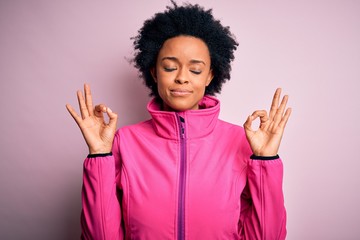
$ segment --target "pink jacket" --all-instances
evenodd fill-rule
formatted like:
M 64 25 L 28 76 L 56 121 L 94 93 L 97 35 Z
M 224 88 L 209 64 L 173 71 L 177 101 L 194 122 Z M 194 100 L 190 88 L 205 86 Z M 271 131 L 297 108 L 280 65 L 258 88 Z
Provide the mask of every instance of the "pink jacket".
M 81 221 L 83 239 L 148 239 L 152 240 L 175 239 L 179 240 L 246 239 L 285 239 L 286 231 L 286 216 L 282 188 L 283 165 L 279 158 L 269 160 L 251 159 L 251 153 L 243 128 L 218 119 L 221 103 L 215 98 L 206 96 L 202 101 L 200 110 L 191 110 L 179 113 L 161 111 L 155 100 L 151 101 L 147 107 L 153 119 L 134 125 L 119 129 L 115 135 L 112 154 L 91 156 L 85 159 L 84 166 L 82 202 L 83 208 Z

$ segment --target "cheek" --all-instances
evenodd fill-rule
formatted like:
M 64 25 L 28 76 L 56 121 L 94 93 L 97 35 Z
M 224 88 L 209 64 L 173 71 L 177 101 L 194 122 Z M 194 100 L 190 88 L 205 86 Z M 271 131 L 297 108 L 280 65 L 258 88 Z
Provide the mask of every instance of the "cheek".
M 162 77 L 164 76 L 159 76 L 157 82 L 157 88 L 158 92 L 162 97 L 165 93 L 166 95 L 167 90 L 169 86 L 169 83 Z
M 206 86 L 208 86 L 211 82 L 214 76 L 213 75 L 212 71 L 210 70 L 206 78 Z
M 160 86 L 164 87 L 169 86 L 173 84 L 176 78 L 176 74 L 174 73 L 167 72 L 163 72 L 159 71 L 157 77 L 157 82 L 158 86 Z
M 205 89 L 208 84 L 208 82 L 209 82 L 207 77 L 204 78 L 203 76 L 203 78 L 195 80 L 194 83 L 195 87 L 199 89 Z

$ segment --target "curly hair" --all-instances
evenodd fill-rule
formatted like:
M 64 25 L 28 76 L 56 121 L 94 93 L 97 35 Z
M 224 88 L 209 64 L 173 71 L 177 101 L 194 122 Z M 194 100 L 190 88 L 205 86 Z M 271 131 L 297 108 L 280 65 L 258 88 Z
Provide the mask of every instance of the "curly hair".
M 208 95 L 214 95 L 220 92 L 223 84 L 226 80 L 230 80 L 231 62 L 234 58 L 234 52 L 237 48 L 238 44 L 228 27 L 222 26 L 219 20 L 214 19 L 212 13 L 212 9 L 206 10 L 197 4 L 193 5 L 187 3 L 182 6 L 178 6 L 173 0 L 172 2 L 173 6 L 168 6 L 164 12 L 157 13 L 151 18 L 145 21 L 143 27 L 138 31 L 138 35 L 132 38 L 135 51 L 134 56 L 134 66 L 138 69 L 140 77 L 144 78 L 144 83 L 151 91 L 150 96 L 160 97 L 157 90 L 157 85 L 153 79 L 150 70 L 155 67 L 158 54 L 164 42 L 169 39 L 180 35 L 187 36 L 197 37 L 205 42 L 209 50 L 211 62 L 211 66 L 214 76 L 211 82 L 204 92 Z

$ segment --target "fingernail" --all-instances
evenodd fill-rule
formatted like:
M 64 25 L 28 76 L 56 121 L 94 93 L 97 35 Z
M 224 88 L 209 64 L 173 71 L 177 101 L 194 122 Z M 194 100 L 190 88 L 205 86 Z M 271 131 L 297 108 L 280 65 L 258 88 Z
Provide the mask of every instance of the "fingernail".
M 108 109 L 109 110 L 107 111 L 111 113 L 112 111 L 108 106 L 107 110 Z

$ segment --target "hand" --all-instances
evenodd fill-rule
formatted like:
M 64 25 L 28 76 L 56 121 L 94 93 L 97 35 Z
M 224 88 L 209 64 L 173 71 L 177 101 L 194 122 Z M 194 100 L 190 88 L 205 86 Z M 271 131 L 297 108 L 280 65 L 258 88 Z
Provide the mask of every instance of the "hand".
M 111 152 L 112 146 L 113 141 L 116 129 L 117 119 L 117 114 L 113 113 L 111 109 L 102 104 L 97 105 L 93 108 L 92 98 L 90 89 L 89 85 L 84 84 L 85 99 L 81 91 L 77 91 L 77 96 L 81 113 L 81 117 L 78 115 L 71 105 L 65 104 L 67 109 L 78 125 L 89 148 L 89 154 L 107 153 Z M 103 114 L 106 112 L 109 118 L 109 123 L 106 123 Z
M 280 105 L 279 104 L 280 97 L 281 93 L 281 88 L 278 88 L 275 93 L 273 99 L 271 107 L 269 117 L 265 110 L 256 110 L 253 114 L 249 116 L 244 124 L 245 133 L 249 143 L 254 155 L 259 156 L 274 156 L 278 154 L 278 151 L 285 127 L 291 113 L 291 108 L 288 108 L 285 112 L 285 108 L 288 100 L 288 96 L 286 94 L 283 98 Z M 259 117 L 260 119 L 260 125 L 257 130 L 253 130 L 251 126 L 253 121 Z

